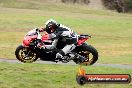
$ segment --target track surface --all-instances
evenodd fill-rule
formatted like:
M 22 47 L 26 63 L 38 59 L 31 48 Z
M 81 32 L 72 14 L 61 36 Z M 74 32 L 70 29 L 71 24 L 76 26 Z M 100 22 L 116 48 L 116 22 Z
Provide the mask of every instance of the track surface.
M 98 66 L 111 67 L 125 69 L 132 69 L 132 65 L 118 64 L 106 64 L 96 63 L 92 66 Z M 68 63 L 64 63 L 58 62 L 58 63 L 47 61 L 43 61 L 39 60 L 33 63 L 46 64 L 53 64 L 66 65 L 78 65 L 73 62 L 72 61 Z M 3 59 L 1 57 L 0 62 L 16 63 L 23 63 L 19 61 L 14 59 L 15 60 Z

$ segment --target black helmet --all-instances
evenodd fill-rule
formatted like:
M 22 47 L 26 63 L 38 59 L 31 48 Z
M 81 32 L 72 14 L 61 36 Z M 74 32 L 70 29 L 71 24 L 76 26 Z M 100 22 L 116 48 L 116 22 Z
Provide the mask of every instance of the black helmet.
M 56 31 L 57 27 L 58 27 L 58 23 L 55 21 L 51 19 L 49 20 L 45 23 L 46 28 L 45 26 L 46 30 L 46 32 L 50 34 Z

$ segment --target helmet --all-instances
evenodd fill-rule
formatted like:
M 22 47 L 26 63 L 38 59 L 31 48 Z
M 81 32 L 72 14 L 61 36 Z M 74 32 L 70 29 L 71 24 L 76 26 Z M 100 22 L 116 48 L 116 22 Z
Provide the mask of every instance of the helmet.
M 49 20 L 45 23 L 46 28 L 45 26 L 45 28 L 46 32 L 50 34 L 56 31 L 57 27 L 58 27 L 58 23 L 54 20 L 51 19 Z

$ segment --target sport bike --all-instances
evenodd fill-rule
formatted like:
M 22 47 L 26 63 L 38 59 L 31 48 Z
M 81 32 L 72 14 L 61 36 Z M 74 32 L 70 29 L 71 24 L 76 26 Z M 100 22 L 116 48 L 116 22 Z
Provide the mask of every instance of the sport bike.
M 34 62 L 40 58 L 40 60 L 45 61 L 53 61 L 54 63 L 56 55 L 59 51 L 59 50 L 63 49 L 63 48 L 67 43 L 67 38 L 65 37 L 61 37 L 59 38 L 55 49 L 38 48 L 37 46 L 38 44 L 39 43 L 37 38 L 40 34 L 41 33 L 37 30 L 32 30 L 28 32 L 25 36 L 23 40 L 22 44 L 17 47 L 15 52 L 16 58 L 20 61 L 25 63 L 29 63 Z M 98 59 L 98 53 L 96 49 L 92 46 L 86 43 L 86 39 L 87 40 L 92 37 L 88 35 L 80 34 L 82 35 L 78 35 L 78 41 L 77 41 L 75 49 L 67 53 L 63 58 L 62 58 L 58 60 L 64 63 L 66 63 L 70 61 L 74 61 L 76 64 L 80 64 L 91 65 L 95 63 Z M 49 34 L 45 33 L 44 33 L 41 38 L 42 41 L 44 45 L 48 45 L 52 44 L 52 39 L 49 38 Z M 78 58 L 76 57 L 80 56 L 84 58 L 85 60 L 83 62 Z

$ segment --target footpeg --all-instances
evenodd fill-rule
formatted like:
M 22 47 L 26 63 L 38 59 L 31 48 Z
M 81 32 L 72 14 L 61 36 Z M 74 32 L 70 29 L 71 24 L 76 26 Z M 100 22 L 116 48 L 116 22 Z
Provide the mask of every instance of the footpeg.
M 79 63 L 83 63 L 84 62 L 86 58 L 80 55 L 79 54 L 76 58 L 78 59 Z

